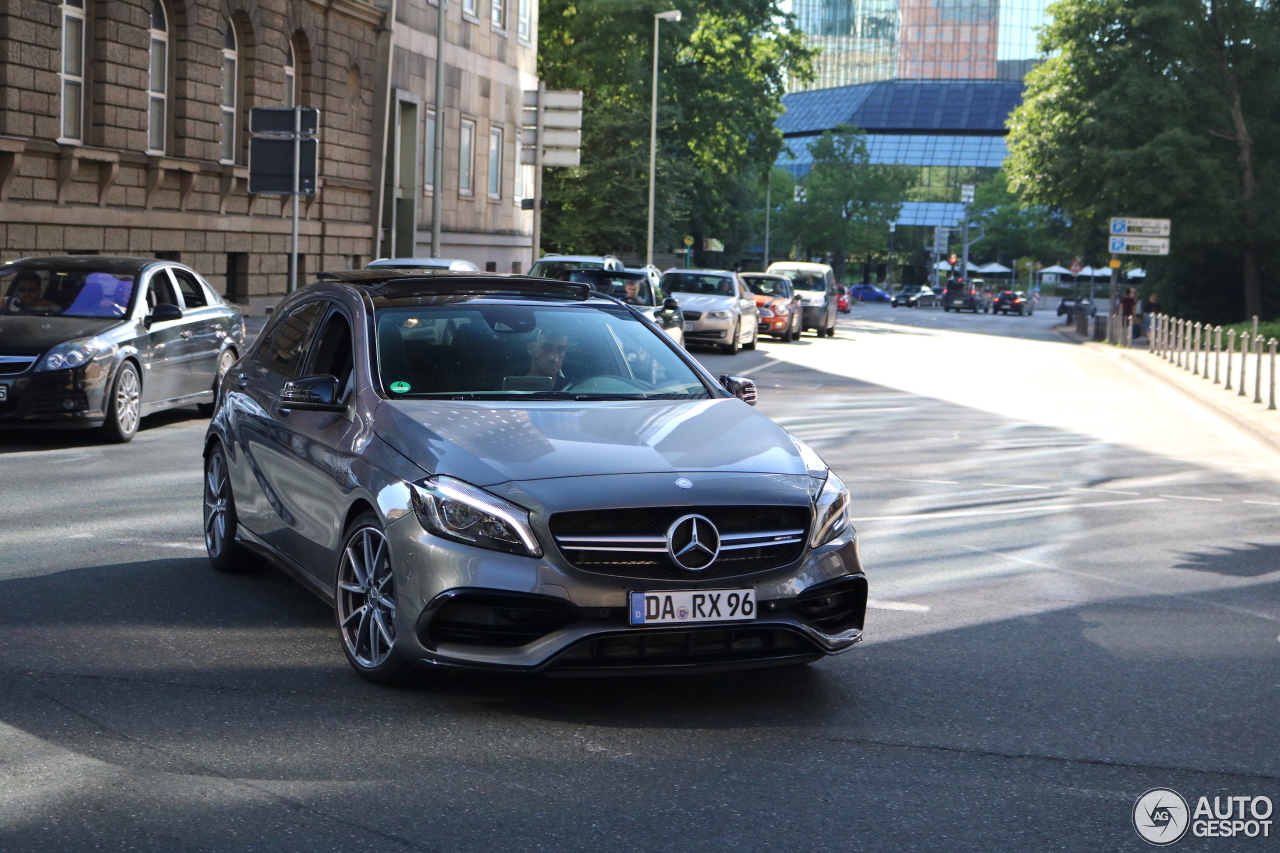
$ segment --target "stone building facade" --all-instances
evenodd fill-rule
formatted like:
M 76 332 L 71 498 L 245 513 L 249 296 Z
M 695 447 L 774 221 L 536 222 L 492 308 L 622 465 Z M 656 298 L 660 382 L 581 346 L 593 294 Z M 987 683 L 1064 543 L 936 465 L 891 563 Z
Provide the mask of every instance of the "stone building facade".
M 322 269 L 356 269 L 383 252 L 396 219 L 383 216 L 389 207 L 412 211 L 415 246 L 402 239 L 399 254 L 426 254 L 421 237 L 433 202 L 424 149 L 434 86 L 435 6 L 420 0 L 0 0 L 0 260 L 61 253 L 151 255 L 188 263 L 234 301 L 259 314 L 287 292 L 292 207 L 287 197 L 248 194 L 248 118 L 252 107 L 301 104 L 321 110 L 318 191 L 301 202 L 299 281 Z M 523 42 L 514 31 L 503 33 L 491 3 L 528 11 L 534 0 L 448 0 L 445 190 L 445 254 L 506 271 L 529 254 L 531 224 L 517 203 L 519 88 L 533 78 L 535 56 L 532 20 Z M 489 185 L 488 144 L 494 126 L 503 130 L 497 198 Z M 464 127 L 471 127 L 470 190 L 460 171 Z M 418 123 L 416 140 L 402 133 L 403 119 Z

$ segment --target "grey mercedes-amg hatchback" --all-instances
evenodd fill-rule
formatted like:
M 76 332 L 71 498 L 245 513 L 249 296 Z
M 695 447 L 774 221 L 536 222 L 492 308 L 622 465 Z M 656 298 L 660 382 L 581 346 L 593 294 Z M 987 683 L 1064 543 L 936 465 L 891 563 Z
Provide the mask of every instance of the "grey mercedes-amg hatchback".
M 205 443 L 205 536 L 211 562 L 221 572 L 245 571 L 266 557 L 334 606 L 342 648 L 357 673 L 380 684 L 401 681 L 413 665 L 567 674 L 697 671 L 803 663 L 846 650 L 861 639 L 867 592 L 844 485 L 812 450 L 752 408 L 756 390 L 749 380 L 709 374 L 639 311 L 580 284 L 514 276 L 369 270 L 330 274 L 286 299 L 222 388 Z

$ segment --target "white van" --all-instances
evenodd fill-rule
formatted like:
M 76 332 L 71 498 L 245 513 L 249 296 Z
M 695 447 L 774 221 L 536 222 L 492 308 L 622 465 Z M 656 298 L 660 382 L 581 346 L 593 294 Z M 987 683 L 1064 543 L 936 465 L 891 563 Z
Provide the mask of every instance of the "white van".
M 814 329 L 819 337 L 833 337 L 835 332 L 838 302 L 834 272 L 829 265 L 803 262 L 783 261 L 770 264 L 767 273 L 782 275 L 790 279 L 794 290 L 802 301 L 802 330 Z

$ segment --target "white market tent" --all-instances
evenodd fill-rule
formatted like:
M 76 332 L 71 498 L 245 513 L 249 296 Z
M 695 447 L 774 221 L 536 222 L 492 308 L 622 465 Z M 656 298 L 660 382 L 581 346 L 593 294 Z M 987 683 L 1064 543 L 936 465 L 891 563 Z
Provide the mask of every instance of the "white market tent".
M 1147 274 L 1144 269 L 1139 268 L 1130 271 L 1126 274 L 1130 278 L 1145 278 Z
M 1011 268 L 1009 268 L 998 263 L 989 263 L 978 268 L 977 271 L 986 274 L 1008 274 L 1012 272 Z
M 952 270 L 952 265 L 947 261 L 939 261 L 934 269 L 941 271 L 948 271 Z M 983 269 L 973 263 L 973 262 L 969 262 L 967 267 L 970 272 L 979 272 Z
M 1059 265 L 1055 265 L 1038 271 L 1042 274 L 1071 275 L 1071 271 Z

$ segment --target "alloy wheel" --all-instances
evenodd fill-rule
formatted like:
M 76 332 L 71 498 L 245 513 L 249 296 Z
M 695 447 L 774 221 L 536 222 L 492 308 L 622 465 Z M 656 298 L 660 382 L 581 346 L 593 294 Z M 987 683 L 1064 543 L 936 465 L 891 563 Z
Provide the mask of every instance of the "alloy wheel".
M 220 451 L 214 451 L 210 456 L 206 472 L 204 501 L 205 507 L 205 542 L 210 558 L 215 560 L 223 554 L 226 542 L 228 522 L 228 495 L 229 487 L 224 456 Z
M 120 433 L 124 435 L 130 435 L 136 431 L 140 420 L 140 389 L 137 373 L 132 369 L 127 367 L 122 369 L 117 381 L 115 389 L 115 414 Z
M 395 586 L 387 540 L 381 531 L 372 526 L 360 526 L 349 539 L 342 555 L 337 584 L 337 614 L 340 633 L 349 658 L 363 668 L 374 669 L 385 663 L 392 654 L 395 640 Z

